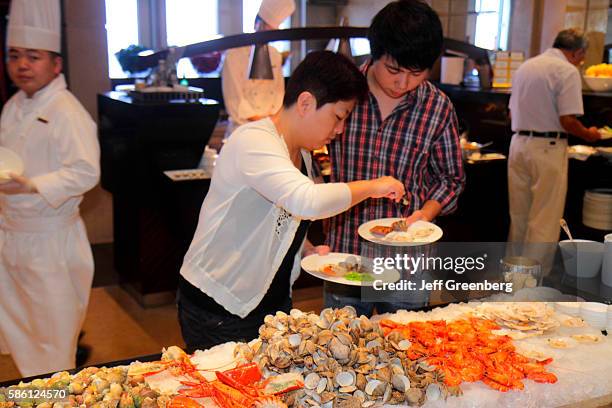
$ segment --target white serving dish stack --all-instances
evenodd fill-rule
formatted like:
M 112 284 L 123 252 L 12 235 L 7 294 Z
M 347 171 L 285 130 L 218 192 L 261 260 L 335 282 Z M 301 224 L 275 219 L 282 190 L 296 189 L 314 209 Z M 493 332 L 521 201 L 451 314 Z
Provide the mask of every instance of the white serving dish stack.
M 608 332 L 609 335 L 611 331 L 612 333 L 612 305 L 609 305 L 608 307 L 607 318 L 607 322 L 606 329 Z
M 601 330 L 605 330 L 609 319 L 608 316 L 608 305 L 602 303 L 592 302 L 583 302 L 580 308 L 580 314 L 583 320 L 584 320 L 591 326 L 596 329 Z
M 571 316 L 580 317 L 581 313 L 581 302 L 556 302 L 555 309 L 560 313 L 566 314 Z

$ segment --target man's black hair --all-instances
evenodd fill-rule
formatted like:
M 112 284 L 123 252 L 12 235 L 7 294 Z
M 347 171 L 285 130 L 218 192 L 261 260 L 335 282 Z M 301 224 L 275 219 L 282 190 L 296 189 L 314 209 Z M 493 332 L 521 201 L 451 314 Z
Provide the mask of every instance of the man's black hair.
M 351 60 L 344 56 L 330 51 L 316 51 L 308 54 L 304 60 L 300 63 L 292 74 L 286 88 L 283 102 L 283 106 L 287 108 L 295 104 L 300 94 L 306 91 L 314 95 L 318 108 L 327 103 L 334 103 L 340 101 L 356 100 L 361 101 L 367 97 L 368 91 L 367 80 Z
M 368 35 L 373 60 L 376 61 L 386 54 L 395 60 L 399 66 L 412 71 L 422 71 L 431 68 L 442 52 L 443 40 L 443 33 L 441 23 L 438 15 L 428 4 L 419 0 L 401 0 L 390 3 L 377 13 L 373 19 L 369 28 Z
M 571 28 L 560 31 L 557 35 L 554 41 L 553 48 L 561 49 L 568 51 L 575 51 L 588 48 L 588 41 L 583 31 L 576 29 Z

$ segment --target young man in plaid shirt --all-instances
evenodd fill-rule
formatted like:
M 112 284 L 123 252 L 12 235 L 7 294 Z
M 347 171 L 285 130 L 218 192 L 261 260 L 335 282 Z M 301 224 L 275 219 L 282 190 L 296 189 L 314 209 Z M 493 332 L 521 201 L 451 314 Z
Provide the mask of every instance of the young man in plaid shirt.
M 398 206 L 390 202 L 367 200 L 330 220 L 327 241 L 332 251 L 368 255 L 371 249 L 361 242 L 357 232 L 359 225 L 370 220 L 389 217 L 407 217 L 410 222 L 418 220 L 432 221 L 438 216 L 454 211 L 465 180 L 454 108 L 447 96 L 426 80 L 430 70 L 442 51 L 443 35 L 439 17 L 426 3 L 416 0 L 401 0 L 390 3 L 373 18 L 368 34 L 372 58 L 363 68 L 369 87 L 369 98 L 363 102 L 358 103 L 346 123 L 345 130 L 329 146 L 332 167 L 331 182 L 342 182 L 377 177 L 388 174 L 404 182 L 409 205 Z M 359 293 L 347 292 L 345 288 L 325 282 L 325 306 L 339 307 L 349 304 L 357 308 L 360 313 L 371 314 L 375 304 L 361 303 Z M 420 299 L 402 299 L 397 302 L 376 304 L 378 312 L 418 307 L 428 302 L 421 294 Z

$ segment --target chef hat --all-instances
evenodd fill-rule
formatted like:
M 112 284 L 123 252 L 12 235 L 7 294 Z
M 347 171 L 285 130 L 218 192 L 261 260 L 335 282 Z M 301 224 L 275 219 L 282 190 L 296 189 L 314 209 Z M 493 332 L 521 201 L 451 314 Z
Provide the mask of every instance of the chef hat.
M 8 47 L 17 47 L 31 49 L 45 50 L 59 53 L 61 49 L 60 14 L 60 7 L 59 0 L 12 0 L 10 9 L 8 26 L 7 31 L 7 43 Z
M 294 0 L 263 0 L 260 7 L 258 14 L 267 24 L 276 29 L 277 29 L 282 22 L 294 12 L 295 8 L 295 4 Z

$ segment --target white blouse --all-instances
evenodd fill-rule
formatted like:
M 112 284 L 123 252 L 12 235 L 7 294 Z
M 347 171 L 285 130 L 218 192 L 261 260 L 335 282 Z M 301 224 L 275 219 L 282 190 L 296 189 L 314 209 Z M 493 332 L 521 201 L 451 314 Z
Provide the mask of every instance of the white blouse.
M 287 146 L 271 120 L 267 118 L 240 126 L 225 145 L 219 156 L 209 191 L 203 203 L 195 236 L 185 257 L 180 273 L 189 282 L 200 289 L 231 313 L 244 317 L 257 307 L 264 296 L 293 240 L 301 219 L 320 219 L 333 216 L 348 209 L 352 199 L 349 187 L 343 183 L 315 184 L 312 179 L 311 160 L 310 154 L 303 150 L 302 154 L 308 173 L 308 177 L 295 167 L 290 158 Z M 301 249 L 296 256 L 291 275 L 291 285 L 297 279 L 300 269 Z

